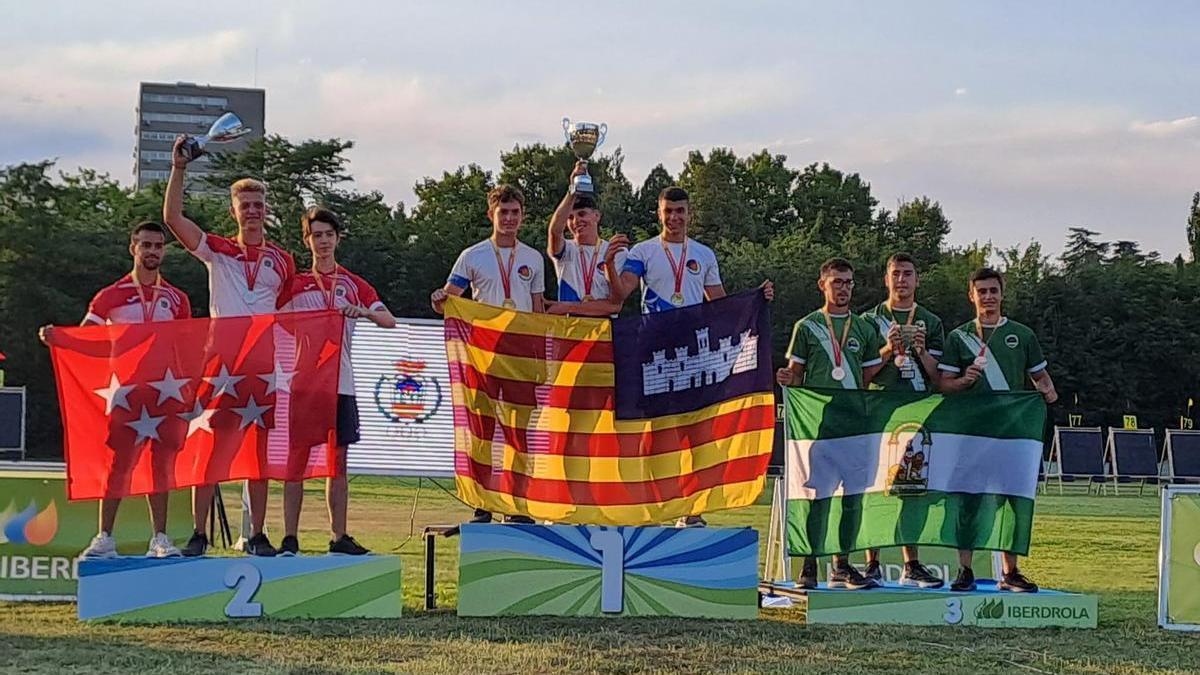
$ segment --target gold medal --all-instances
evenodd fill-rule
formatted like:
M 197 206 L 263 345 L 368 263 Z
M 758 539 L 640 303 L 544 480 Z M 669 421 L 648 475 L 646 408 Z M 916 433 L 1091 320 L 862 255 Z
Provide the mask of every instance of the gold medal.
M 583 299 L 581 300 L 584 302 L 590 302 L 594 300 L 594 298 L 590 295 L 584 295 Z
M 684 300 L 682 292 L 682 288 L 683 272 L 687 263 L 687 241 L 686 236 L 682 243 L 681 248 L 681 255 L 678 266 L 665 238 L 660 236 L 660 243 L 671 267 L 674 279 L 674 288 L 675 292 L 671 299 L 672 304 L 680 307 L 684 305 Z
M 517 251 L 516 243 L 515 242 L 508 260 L 507 267 L 503 264 L 500 253 L 500 249 L 496 245 L 494 240 L 490 240 L 495 256 L 505 297 L 502 306 L 506 308 L 515 308 L 515 304 L 512 299 L 511 276 Z

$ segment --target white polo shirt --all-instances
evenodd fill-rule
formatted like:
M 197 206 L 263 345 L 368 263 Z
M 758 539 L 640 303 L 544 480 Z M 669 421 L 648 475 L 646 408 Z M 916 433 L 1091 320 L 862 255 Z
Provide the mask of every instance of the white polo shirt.
M 593 300 L 606 300 L 610 293 L 605 259 L 609 246 L 609 241 L 600 241 L 597 246 L 580 246 L 574 239 L 567 239 L 558 255 L 551 258 L 558 280 L 558 300 L 564 302 L 579 302 L 588 294 L 584 273 L 585 267 L 590 267 L 592 282 L 590 295 Z M 621 270 L 627 256 L 626 251 L 621 251 L 616 254 L 615 261 L 617 269 Z
M 505 288 L 502 276 L 508 267 L 512 256 L 510 280 L 511 298 L 517 310 L 529 312 L 533 310 L 532 294 L 544 293 L 544 263 L 542 255 L 535 249 L 518 241 L 514 247 L 497 249 L 490 239 L 486 239 L 462 251 L 452 269 L 447 282 L 462 289 L 470 288 L 474 301 L 495 306 L 502 306 L 505 299 Z
M 631 272 L 640 279 L 643 296 L 642 309 L 643 314 L 676 309 L 671 299 L 675 294 L 675 273 L 664 249 L 662 237 L 656 237 L 636 244 L 630 249 L 621 272 Z M 683 306 L 689 306 L 705 302 L 705 286 L 713 286 L 722 284 L 715 253 L 708 247 L 688 237 L 679 293 L 683 296 Z M 681 264 L 684 252 L 684 243 L 666 243 L 677 265 Z
M 207 233 L 201 239 L 196 249 L 190 252 L 204 263 L 208 271 L 210 298 L 210 316 L 215 317 L 248 316 L 275 313 L 278 299 L 295 273 L 295 264 L 291 255 L 271 242 L 246 247 L 247 259 L 236 239 Z M 250 288 L 249 279 L 254 275 L 254 287 Z

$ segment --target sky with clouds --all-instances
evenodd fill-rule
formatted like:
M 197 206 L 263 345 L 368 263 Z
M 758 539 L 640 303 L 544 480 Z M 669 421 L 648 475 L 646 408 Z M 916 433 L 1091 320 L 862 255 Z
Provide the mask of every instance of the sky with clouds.
M 0 165 L 56 157 L 65 170 L 88 165 L 130 183 L 138 82 L 177 80 L 267 89 L 267 131 L 295 138 L 342 137 L 357 143 L 350 155 L 357 186 L 412 205 L 414 182 L 470 162 L 497 170 L 499 153 L 518 144 L 561 141 L 561 117 L 608 122 L 611 144 L 624 149 L 627 174 L 636 186 L 657 162 L 677 173 L 689 150 L 726 146 L 744 154 L 768 147 L 797 167 L 822 160 L 865 177 L 883 206 L 924 194 L 940 201 L 953 222 L 952 243 L 988 240 L 1007 246 L 1036 238 L 1057 253 L 1069 226 L 1086 226 L 1111 239 L 1133 239 L 1170 257 L 1186 248 L 1184 225 L 1192 194 L 1200 185 L 1200 3 L 962 2 L 464 2 L 129 2 L 4 2 L 0 46 Z

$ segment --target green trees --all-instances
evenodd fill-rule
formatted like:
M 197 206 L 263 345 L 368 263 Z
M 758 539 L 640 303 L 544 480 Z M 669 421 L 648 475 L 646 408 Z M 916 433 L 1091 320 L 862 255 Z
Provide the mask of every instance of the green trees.
M 966 275 L 987 263 L 1007 271 L 1007 314 L 1033 327 L 1041 336 L 1065 405 L 1054 409 L 1061 421 L 1077 396 L 1088 424 L 1119 423 L 1121 413 L 1133 409 L 1147 426 L 1173 424 L 1196 392 L 1200 366 L 1191 356 L 1200 334 L 1200 192 L 1193 198 L 1187 228 L 1191 257 L 1167 263 L 1129 241 L 1108 242 L 1089 229 L 1070 228 L 1062 256 L 1049 260 L 1039 243 L 999 251 L 986 242 L 958 248 L 946 243 L 952 222 L 936 200 L 923 195 L 897 204 L 894 212 L 880 207 L 865 179 L 821 163 L 792 169 L 785 156 L 763 150 L 742 157 L 725 148 L 690 153 L 676 175 L 659 164 L 638 184 L 628 180 L 620 147 L 588 164 L 601 198 L 603 234 L 624 232 L 637 241 L 657 233 L 657 194 L 676 182 L 690 191 L 694 212 L 693 235 L 717 250 L 725 285 L 730 292 L 756 286 L 766 277 L 776 282 L 772 342 L 780 363 L 794 321 L 819 305 L 816 272 L 826 258 L 839 254 L 856 266 L 855 307 L 862 310 L 882 299 L 886 256 L 903 249 L 916 257 L 922 270 L 920 300 L 953 327 L 972 316 L 966 297 Z M 495 174 L 473 163 L 418 182 L 414 207 L 386 203 L 381 194 L 354 191 L 346 153 L 353 145 L 340 139 L 294 141 L 271 135 L 238 155 L 215 157 L 208 190 L 191 193 L 184 210 L 207 230 L 232 234 L 226 189 L 233 180 L 247 175 L 267 181 L 274 223 L 268 236 L 294 253 L 301 268 L 310 264 L 298 225 L 307 206 L 325 204 L 340 214 L 348 230 L 338 258 L 373 283 L 397 316 L 429 317 L 429 291 L 442 285 L 459 251 L 489 234 L 485 193 L 499 182 L 515 183 L 527 196 L 524 242 L 544 248 L 546 222 L 564 191 L 575 158 L 565 146 L 522 145 L 502 154 Z M 30 387 L 29 443 L 36 456 L 60 454 L 57 404 L 47 350 L 36 341 L 37 328 L 45 323 L 77 324 L 94 292 L 128 270 L 127 234 L 134 221 L 161 217 L 162 186 L 132 190 L 93 172 L 56 176 L 51 162 L 11 166 L 0 173 L 0 349 L 7 354 L 8 381 Z M 197 315 L 207 314 L 206 278 L 203 268 L 174 243 L 163 270 L 167 278 L 190 294 Z

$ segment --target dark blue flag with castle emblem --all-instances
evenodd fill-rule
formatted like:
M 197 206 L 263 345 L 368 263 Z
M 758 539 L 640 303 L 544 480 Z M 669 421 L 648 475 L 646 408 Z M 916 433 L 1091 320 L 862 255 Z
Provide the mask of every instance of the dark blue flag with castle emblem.
M 761 290 L 756 288 L 712 302 L 613 321 L 616 415 L 617 419 L 638 419 L 691 412 L 756 394 L 773 394 L 774 382 L 771 360 L 769 308 Z

